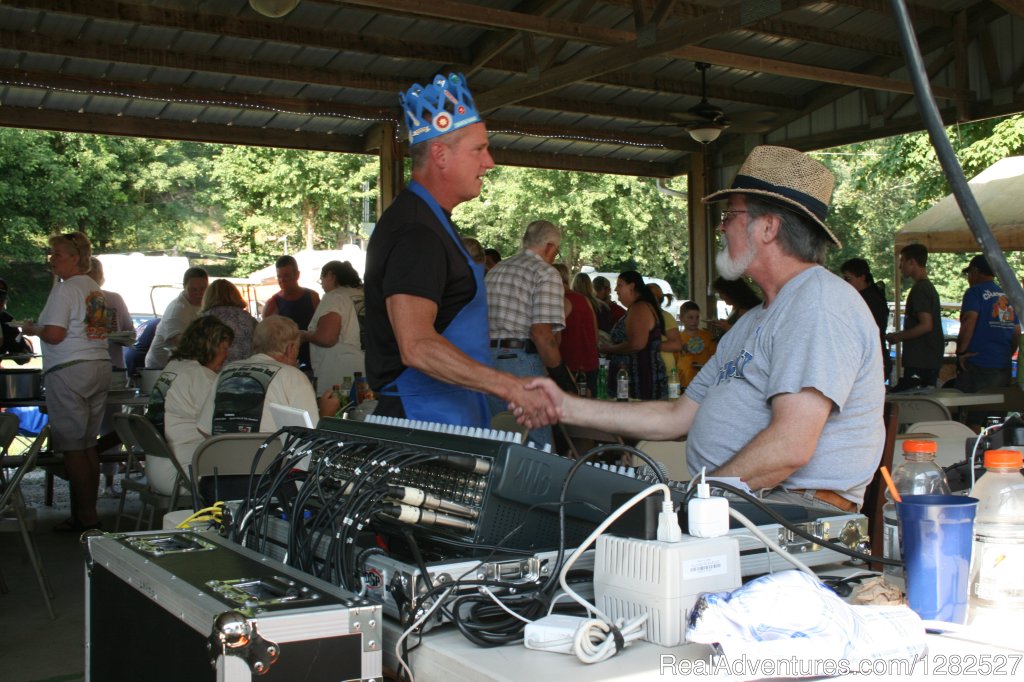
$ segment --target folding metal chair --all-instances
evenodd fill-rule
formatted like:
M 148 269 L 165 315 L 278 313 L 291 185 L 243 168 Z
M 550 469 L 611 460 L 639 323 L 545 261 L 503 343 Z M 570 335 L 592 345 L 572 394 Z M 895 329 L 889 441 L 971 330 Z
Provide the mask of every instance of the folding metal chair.
M 154 526 L 157 511 L 168 511 L 191 506 L 192 502 L 190 493 L 181 494 L 183 484 L 188 487 L 189 477 L 175 457 L 163 437 L 149 420 L 141 415 L 129 414 L 115 414 L 112 419 L 115 430 L 129 449 L 134 452 L 143 453 L 147 460 L 151 458 L 168 458 L 176 470 L 175 481 L 170 495 L 163 494 L 153 489 L 147 478 L 133 479 L 127 476 L 122 480 L 122 493 L 115 524 L 115 531 L 117 533 L 122 517 L 128 516 L 124 513 L 125 498 L 129 490 L 138 492 L 141 504 L 136 520 L 135 530 L 139 530 L 146 510 L 150 509 L 149 528 Z
M 191 470 L 193 483 L 193 495 L 197 500 L 197 506 L 203 497 L 198 486 L 204 477 L 229 478 L 248 477 L 253 470 L 253 462 L 259 448 L 272 434 L 268 433 L 238 433 L 218 435 L 206 440 L 198 446 L 194 454 Z M 262 453 L 256 465 L 255 473 L 260 475 L 279 453 L 283 445 L 281 439 L 274 439 Z M 204 505 L 217 500 L 203 500 Z M 218 494 L 213 497 L 222 497 Z
M 53 594 L 52 588 L 44 570 L 41 558 L 31 533 L 35 526 L 36 517 L 35 510 L 26 507 L 19 487 L 25 474 L 34 467 L 43 443 L 49 437 L 49 427 L 45 426 L 24 456 L 22 462 L 8 482 L 3 484 L 0 496 L 0 531 L 17 530 L 20 534 L 45 602 L 50 619 L 55 619 L 51 601 Z M 0 591 L 7 593 L 7 585 L 0 574 Z

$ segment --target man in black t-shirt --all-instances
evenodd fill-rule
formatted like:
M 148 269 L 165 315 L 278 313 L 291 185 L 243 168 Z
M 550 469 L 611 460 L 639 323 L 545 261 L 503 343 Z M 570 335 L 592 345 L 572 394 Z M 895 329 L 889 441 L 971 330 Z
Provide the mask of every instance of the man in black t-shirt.
M 488 150 L 488 136 L 461 74 L 437 75 L 427 87 L 415 85 L 400 96 L 409 133 L 413 180 L 386 210 L 374 229 L 368 248 L 365 274 L 366 320 L 369 333 L 366 364 L 370 385 L 380 398 L 375 414 L 470 426 L 489 426 L 490 414 L 483 392 L 520 406 L 547 424 L 557 417 L 549 400 L 541 391 L 526 391 L 526 380 L 496 371 L 490 365 L 486 295 L 483 288 L 483 268 L 471 260 L 449 218 L 455 206 L 480 195 L 483 175 L 495 165 Z
M 886 339 L 891 343 L 903 343 L 903 375 L 893 390 L 899 391 L 922 387 L 932 387 L 936 385 L 943 358 L 944 342 L 941 325 L 939 297 L 935 288 L 928 279 L 926 265 L 928 257 L 927 247 L 921 244 L 911 244 L 900 250 L 899 265 L 901 273 L 914 281 L 906 301 L 905 320 L 902 331 L 887 334 Z

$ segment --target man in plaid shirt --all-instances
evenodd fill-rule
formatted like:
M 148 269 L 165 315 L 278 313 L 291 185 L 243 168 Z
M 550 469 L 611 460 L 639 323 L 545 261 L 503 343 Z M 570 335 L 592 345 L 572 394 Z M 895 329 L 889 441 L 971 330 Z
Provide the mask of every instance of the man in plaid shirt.
M 529 224 L 523 237 L 523 248 L 519 253 L 500 262 L 486 274 L 485 283 L 487 291 L 490 346 L 495 368 L 522 377 L 550 375 L 563 390 L 575 392 L 575 385 L 560 356 L 558 333 L 565 327 L 564 294 L 560 276 L 552 266 L 559 250 L 561 235 L 559 228 L 548 221 L 538 220 Z M 553 442 L 550 425 L 530 432 L 530 437 L 539 447 Z M 496 412 L 507 408 L 496 401 L 491 408 Z

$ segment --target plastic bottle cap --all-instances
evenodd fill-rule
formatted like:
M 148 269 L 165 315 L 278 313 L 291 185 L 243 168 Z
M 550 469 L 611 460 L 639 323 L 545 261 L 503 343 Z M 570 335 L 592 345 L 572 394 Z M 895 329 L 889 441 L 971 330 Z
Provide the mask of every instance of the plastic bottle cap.
M 904 440 L 902 446 L 903 453 L 937 453 L 937 442 L 930 440 Z
M 1020 469 L 1024 459 L 1024 455 L 1020 452 L 1012 450 L 990 450 L 985 452 L 984 459 L 984 467 L 990 468 L 994 467 L 999 468 L 1007 467 L 1008 468 Z

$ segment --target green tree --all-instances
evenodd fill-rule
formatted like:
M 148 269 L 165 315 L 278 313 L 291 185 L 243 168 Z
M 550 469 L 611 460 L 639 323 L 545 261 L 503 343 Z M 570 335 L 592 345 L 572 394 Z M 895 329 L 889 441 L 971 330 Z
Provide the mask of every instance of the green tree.
M 195 230 L 184 230 L 185 226 L 195 222 L 196 208 L 192 198 L 204 175 L 205 146 L 127 138 L 7 129 L 0 129 L 0 227 L 7 238 L 6 258 L 12 260 L 34 260 L 41 257 L 49 233 L 79 229 L 87 234 L 98 252 L 120 250 L 174 247 L 196 248 L 202 245 L 202 236 Z
M 659 194 L 653 179 L 512 167 L 501 167 L 488 172 L 480 199 L 458 206 L 453 217 L 464 232 L 476 237 L 486 247 L 494 247 L 507 256 L 519 250 L 524 229 L 532 220 L 545 219 L 559 225 L 563 233 L 559 259 L 576 272 L 582 265 L 591 265 L 600 271 L 636 267 L 642 274 L 667 278 L 679 295 L 686 295 L 687 229 L 686 202 Z
M 857 256 L 867 258 L 877 276 L 890 283 L 894 275 L 894 242 L 896 232 L 910 220 L 951 192 L 927 133 L 918 133 L 838 148 L 815 154 L 838 176 L 830 223 L 844 244 L 843 248 L 832 253 L 828 265 L 835 271 L 846 258 Z M 1003 157 L 1024 153 L 1024 116 L 1010 117 L 948 127 L 947 133 L 968 180 Z M 960 273 L 967 261 L 967 255 L 937 253 L 929 257 L 929 276 L 944 301 L 959 302 L 967 283 Z M 1019 272 L 1024 261 L 1019 253 L 1005 254 L 1011 267 Z
M 287 237 L 293 245 L 303 244 L 308 248 L 336 248 L 350 239 L 364 237 L 360 229 L 363 197 L 375 202 L 377 164 L 373 157 L 348 154 L 286 150 L 268 148 L 223 146 L 211 161 L 209 201 L 223 210 L 226 246 L 237 254 L 236 271 L 245 272 L 264 265 L 282 251 L 281 240 Z M 370 188 L 364 192 L 364 183 Z

